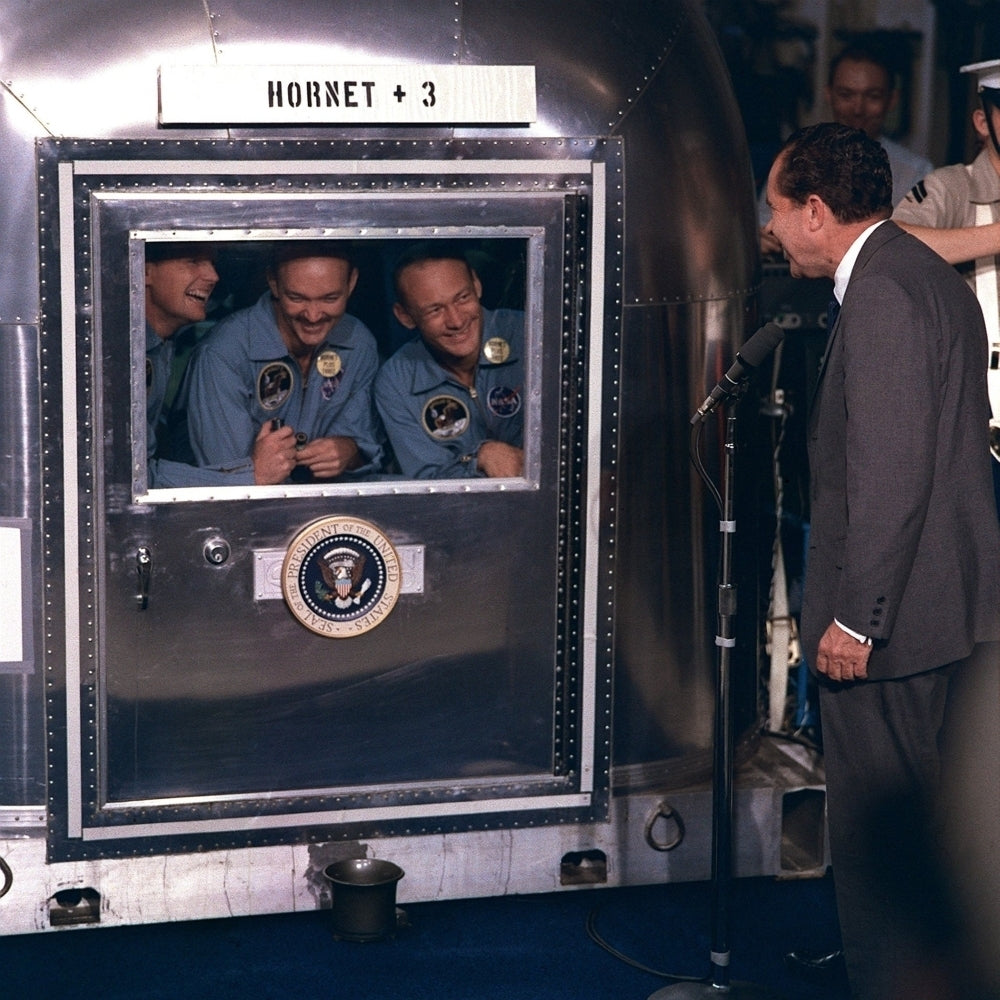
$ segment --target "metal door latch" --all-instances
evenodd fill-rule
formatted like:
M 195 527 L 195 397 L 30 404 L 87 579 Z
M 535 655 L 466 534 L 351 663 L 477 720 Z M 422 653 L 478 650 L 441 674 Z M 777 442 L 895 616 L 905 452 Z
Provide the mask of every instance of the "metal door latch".
M 137 590 L 136 597 L 138 610 L 146 610 L 148 605 L 148 599 L 151 575 L 152 557 L 151 550 L 146 546 L 140 546 L 136 552 L 137 582 Z
M 229 544 L 225 539 L 216 537 L 205 542 L 203 549 L 204 556 L 207 562 L 215 566 L 220 566 L 225 564 L 229 558 L 231 553 Z

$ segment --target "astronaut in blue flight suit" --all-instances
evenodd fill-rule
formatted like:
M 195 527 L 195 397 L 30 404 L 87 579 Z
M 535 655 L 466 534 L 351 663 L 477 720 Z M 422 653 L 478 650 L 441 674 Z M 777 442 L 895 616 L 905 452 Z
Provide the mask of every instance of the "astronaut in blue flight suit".
M 233 483 L 272 484 L 357 477 L 378 470 L 382 451 L 370 392 L 378 363 L 375 339 L 364 324 L 345 312 L 359 274 L 342 246 L 330 241 L 288 241 L 277 248 L 268 271 L 269 289 L 256 304 L 221 320 L 199 348 L 192 362 L 187 394 L 189 437 L 198 465 L 227 469 Z
M 148 482 L 151 488 L 218 483 L 221 479 L 210 470 L 199 470 L 163 455 L 165 440 L 169 433 L 164 407 L 175 354 L 175 334 L 185 327 L 205 320 L 209 301 L 219 279 L 215 266 L 216 250 L 211 244 L 199 242 L 148 242 L 145 248 L 145 329 L 146 441 Z
M 395 270 L 396 301 L 393 312 L 402 325 L 419 333 L 384 363 L 375 383 L 375 402 L 403 475 L 413 478 L 513 477 L 523 476 L 524 313 L 510 310 L 485 310 L 481 304 L 482 284 L 472 268 L 462 256 L 432 256 L 426 247 L 401 261 Z

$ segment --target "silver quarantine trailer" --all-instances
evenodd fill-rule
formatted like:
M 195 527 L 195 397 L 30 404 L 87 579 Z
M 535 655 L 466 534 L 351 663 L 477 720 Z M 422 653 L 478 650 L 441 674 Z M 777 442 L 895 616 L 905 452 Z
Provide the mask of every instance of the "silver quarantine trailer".
M 537 2 L 169 0 L 144 8 L 114 0 L 45 5 L 9 0 L 0 12 L 0 408 L 0 549 L 5 559 L 0 694 L 0 851 L 5 866 L 0 926 L 8 934 L 79 922 L 118 924 L 313 908 L 328 900 L 323 868 L 342 857 L 388 857 L 404 868 L 403 899 L 431 899 L 706 877 L 709 871 L 717 517 L 688 460 L 688 416 L 754 324 L 758 262 L 752 181 L 743 131 L 716 43 L 696 0 Z M 207 321 L 178 334 L 179 363 L 222 317 L 249 306 L 266 290 L 266 261 L 279 244 L 333 239 L 351 245 L 359 276 L 348 309 L 370 329 L 383 364 L 408 334 L 393 318 L 392 263 L 413 244 L 447 240 L 475 261 L 487 308 L 523 313 L 522 378 L 495 404 L 523 418 L 523 469 L 518 476 L 408 476 L 390 457 L 364 475 L 264 485 L 199 474 L 193 463 L 155 451 L 148 421 L 146 262 L 174 242 L 204 246 L 218 274 Z M 749 875 L 782 871 L 781 818 L 816 782 L 793 767 L 760 772 L 738 795 L 736 869 Z M 735 724 L 750 753 L 758 724 L 756 583 L 769 572 L 748 544 L 738 563 L 744 590 L 734 685 Z M 264 409 L 294 373 L 277 365 L 254 385 Z M 422 435 L 454 431 L 454 416 L 427 405 Z M 325 357 L 325 389 L 336 392 L 344 358 Z M 710 463 L 718 464 L 719 424 L 708 426 Z M 185 377 L 177 366 L 169 392 L 182 401 Z

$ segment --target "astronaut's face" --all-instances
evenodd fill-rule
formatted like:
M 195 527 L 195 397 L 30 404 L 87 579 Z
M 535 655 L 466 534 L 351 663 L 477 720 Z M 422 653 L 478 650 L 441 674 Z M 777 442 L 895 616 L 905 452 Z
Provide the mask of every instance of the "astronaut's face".
M 205 320 L 208 301 L 219 279 L 211 255 L 195 253 L 188 257 L 146 262 L 145 268 L 145 306 L 147 323 L 161 338 L 169 337 L 180 327 Z
M 401 302 L 396 304 L 395 313 L 401 323 L 411 329 L 418 329 L 429 350 L 446 363 L 476 362 L 481 348 L 483 325 L 483 312 L 480 300 L 482 289 L 480 281 L 473 270 L 462 260 L 443 259 L 422 261 L 408 266 L 400 275 L 398 281 Z
M 324 342 L 328 334 L 346 312 L 348 300 L 355 286 L 358 277 L 357 270 L 346 260 L 334 257 L 305 257 L 281 263 L 268 280 L 274 301 L 275 318 L 283 340 L 293 358 L 309 355 Z

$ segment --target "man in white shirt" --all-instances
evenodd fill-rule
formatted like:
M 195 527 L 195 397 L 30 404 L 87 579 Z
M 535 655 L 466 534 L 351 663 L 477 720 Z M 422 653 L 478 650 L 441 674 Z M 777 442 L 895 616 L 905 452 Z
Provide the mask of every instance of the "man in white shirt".
M 805 658 L 819 676 L 830 847 L 845 956 L 854 1000 L 915 996 L 925 972 L 949 975 L 957 985 L 964 974 L 962 920 L 939 874 L 945 852 L 937 839 L 943 792 L 956 757 L 947 753 L 965 726 L 959 706 L 971 685 L 997 691 L 1000 630 L 1000 541 L 981 420 L 987 404 L 981 357 L 987 342 L 981 310 L 967 285 L 938 255 L 892 223 L 889 160 L 879 144 L 857 129 L 824 122 L 793 134 L 772 167 L 766 192 L 773 216 L 767 228 L 784 249 L 793 277 L 832 279 L 840 308 L 821 364 L 808 430 L 811 530 L 801 619 Z M 998 719 L 993 713 L 977 746 L 992 747 Z

